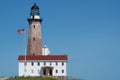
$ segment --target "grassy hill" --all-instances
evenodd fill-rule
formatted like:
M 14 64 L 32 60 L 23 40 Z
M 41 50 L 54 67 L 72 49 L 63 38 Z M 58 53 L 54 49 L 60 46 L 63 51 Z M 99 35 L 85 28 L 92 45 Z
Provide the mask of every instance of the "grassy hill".
M 19 77 L 15 78 L 10 78 L 6 80 L 57 80 L 59 79 L 52 78 L 46 77 L 48 78 L 44 77 Z

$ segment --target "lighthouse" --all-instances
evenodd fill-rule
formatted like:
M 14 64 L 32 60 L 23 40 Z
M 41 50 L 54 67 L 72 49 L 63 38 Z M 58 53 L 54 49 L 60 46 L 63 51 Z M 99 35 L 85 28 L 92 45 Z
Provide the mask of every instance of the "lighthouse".
M 35 4 L 31 7 L 30 18 L 28 20 L 29 25 L 28 40 L 27 51 L 27 55 L 42 55 L 42 40 L 41 27 L 42 19 L 40 17 L 39 7 Z
M 42 20 L 40 16 L 40 12 L 39 7 L 35 4 L 31 7 L 30 12 L 30 17 L 27 19 L 29 24 L 28 33 L 28 38 L 27 51 L 27 55 L 19 55 L 18 58 L 18 76 L 33 76 L 31 77 L 37 76 L 41 76 L 45 77 L 43 76 L 52 77 L 58 77 L 63 79 L 64 80 L 66 79 L 67 73 L 67 68 L 68 56 L 66 54 L 58 55 L 51 55 L 51 54 L 48 47 L 45 45 L 46 46 L 42 47 L 42 39 L 41 26 Z

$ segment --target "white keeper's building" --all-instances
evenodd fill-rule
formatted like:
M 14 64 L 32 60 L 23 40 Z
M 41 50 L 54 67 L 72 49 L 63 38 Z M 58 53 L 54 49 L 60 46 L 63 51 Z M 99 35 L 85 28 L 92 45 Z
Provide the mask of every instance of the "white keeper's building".
M 43 55 L 45 56 L 41 55 L 33 56 L 27 55 L 25 60 L 25 56 L 24 55 L 22 56 L 23 55 L 19 56 L 18 60 L 19 62 L 19 76 L 53 76 L 66 77 L 67 75 L 67 69 L 66 71 L 67 63 L 67 55 Z
M 30 18 L 28 20 L 29 26 L 28 37 L 27 54 L 28 55 L 20 55 L 18 58 L 18 68 L 19 66 L 18 76 L 49 76 L 62 77 L 66 77 L 67 75 L 67 64 L 68 58 L 66 54 L 62 55 L 51 55 L 48 47 L 46 46 L 42 48 L 42 40 L 41 29 L 41 25 L 42 19 L 40 17 L 39 7 L 35 4 L 31 7 Z

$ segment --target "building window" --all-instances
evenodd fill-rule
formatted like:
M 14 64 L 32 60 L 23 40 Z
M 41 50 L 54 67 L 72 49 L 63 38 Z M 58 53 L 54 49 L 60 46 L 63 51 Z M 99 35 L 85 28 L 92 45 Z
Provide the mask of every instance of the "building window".
M 56 73 L 58 73 L 58 70 L 56 70 Z
M 31 70 L 31 73 L 34 73 L 34 70 Z
M 34 63 L 32 61 L 31 65 L 34 66 Z
M 24 68 L 24 72 L 27 72 L 26 68 L 25 70 Z
M 40 62 L 38 62 L 38 67 L 40 64 Z
M 46 65 L 46 62 L 44 62 L 44 65 Z
M 24 66 L 27 66 L 27 62 L 24 62 Z
M 64 66 L 64 62 L 62 62 L 62 66 Z
M 58 65 L 58 62 L 56 62 L 56 65 Z
M 51 65 L 52 65 L 51 61 L 50 64 Z
M 64 73 L 64 70 L 62 70 L 62 73 Z
M 35 41 L 35 38 L 33 38 L 33 41 Z
M 38 71 L 37 69 L 38 73 L 40 72 L 39 68 Z

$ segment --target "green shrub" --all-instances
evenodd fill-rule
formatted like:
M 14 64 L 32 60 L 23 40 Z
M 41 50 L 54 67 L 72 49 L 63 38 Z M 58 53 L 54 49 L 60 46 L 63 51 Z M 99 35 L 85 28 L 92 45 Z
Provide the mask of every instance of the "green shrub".
M 17 77 L 15 78 L 10 78 L 6 80 L 58 80 L 58 79 L 47 77 Z

